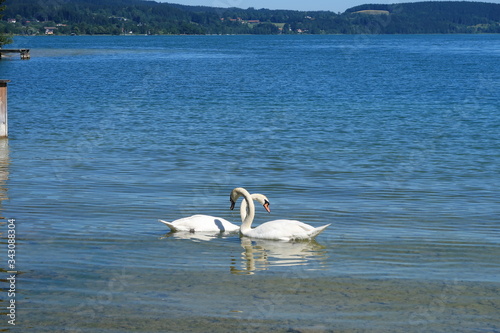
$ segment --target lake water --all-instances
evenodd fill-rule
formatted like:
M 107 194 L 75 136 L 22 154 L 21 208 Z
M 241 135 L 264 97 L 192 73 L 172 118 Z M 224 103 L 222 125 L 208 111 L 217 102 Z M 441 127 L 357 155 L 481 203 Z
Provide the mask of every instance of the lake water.
M 16 37 L 14 47 L 31 48 L 31 60 L 21 61 L 17 55 L 0 62 L 0 79 L 8 79 L 9 138 L 0 141 L 0 176 L 2 251 L 2 331 L 42 332 L 437 332 L 500 332 L 500 35 L 419 35 L 411 36 L 222 36 Z M 315 226 L 332 223 L 314 242 L 287 243 L 246 239 L 233 235 L 171 234 L 157 219 L 172 220 L 199 213 L 215 215 L 239 224 L 239 212 L 229 210 L 229 192 L 238 185 L 269 196 L 272 212 L 268 214 L 258 205 L 254 225 L 273 219 L 297 219 Z M 9 219 L 16 219 L 15 295 L 8 296 L 8 232 Z M 15 299 L 15 326 L 8 322 L 10 301 Z

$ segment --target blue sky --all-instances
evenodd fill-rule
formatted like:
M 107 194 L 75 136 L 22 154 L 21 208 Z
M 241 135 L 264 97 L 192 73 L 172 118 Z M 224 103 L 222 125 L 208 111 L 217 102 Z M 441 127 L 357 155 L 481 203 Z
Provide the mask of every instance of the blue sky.
M 244 8 L 253 7 L 257 9 L 263 8 L 274 9 L 286 9 L 306 11 L 307 10 L 327 10 L 335 12 L 343 12 L 347 9 L 354 6 L 369 3 L 392 3 L 417 2 L 417 0 L 392 0 L 394 1 L 381 0 L 300 0 L 220 0 L 155 0 L 159 2 L 167 2 L 188 5 L 200 5 L 214 7 L 233 7 Z M 482 0 L 482 2 L 500 3 L 500 0 Z

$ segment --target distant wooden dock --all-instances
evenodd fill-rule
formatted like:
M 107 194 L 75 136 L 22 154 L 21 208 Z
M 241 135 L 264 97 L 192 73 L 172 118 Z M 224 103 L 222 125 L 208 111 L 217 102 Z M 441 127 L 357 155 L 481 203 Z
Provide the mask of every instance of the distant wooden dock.
M 21 58 L 22 60 L 26 60 L 30 59 L 30 50 L 28 49 L 0 49 L 0 58 L 4 56 L 4 54 L 9 53 L 20 53 Z

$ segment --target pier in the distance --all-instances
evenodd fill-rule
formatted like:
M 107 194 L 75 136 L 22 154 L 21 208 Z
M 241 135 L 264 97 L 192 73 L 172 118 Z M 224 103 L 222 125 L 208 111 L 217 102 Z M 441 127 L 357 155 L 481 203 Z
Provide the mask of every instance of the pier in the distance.
M 21 58 L 22 60 L 26 60 L 30 59 L 30 49 L 1 49 L 0 47 L 0 58 L 4 56 L 4 54 L 11 53 L 20 53 Z

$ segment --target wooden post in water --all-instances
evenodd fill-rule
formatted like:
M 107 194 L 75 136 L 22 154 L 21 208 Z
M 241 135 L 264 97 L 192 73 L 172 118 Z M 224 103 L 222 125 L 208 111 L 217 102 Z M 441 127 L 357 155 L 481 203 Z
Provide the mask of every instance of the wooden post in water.
M 8 124 L 7 103 L 7 83 L 11 81 L 9 80 L 0 80 L 0 138 L 7 137 L 8 137 Z

